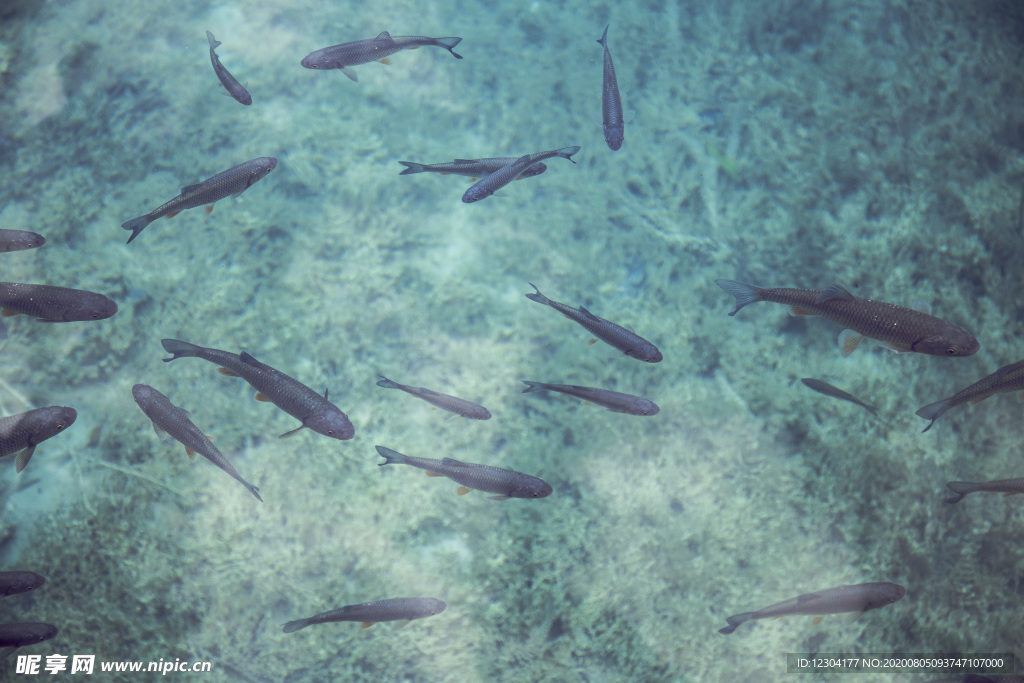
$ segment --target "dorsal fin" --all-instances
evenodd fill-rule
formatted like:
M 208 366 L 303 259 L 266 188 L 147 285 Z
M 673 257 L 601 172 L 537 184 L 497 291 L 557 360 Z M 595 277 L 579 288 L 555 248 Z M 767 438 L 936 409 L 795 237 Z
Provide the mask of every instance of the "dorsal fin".
M 832 284 L 821 292 L 815 303 L 821 303 L 828 300 L 835 299 L 852 299 L 856 298 L 844 288 L 840 285 L 836 284 Z

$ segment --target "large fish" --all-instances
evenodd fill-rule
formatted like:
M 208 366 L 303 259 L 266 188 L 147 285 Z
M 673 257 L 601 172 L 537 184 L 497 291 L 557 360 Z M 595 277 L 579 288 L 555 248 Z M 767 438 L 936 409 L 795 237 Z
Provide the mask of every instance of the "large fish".
M 457 159 L 451 162 L 435 164 L 423 164 L 406 161 L 399 161 L 400 164 L 406 167 L 399 175 L 404 175 L 428 172 L 438 173 L 444 175 L 459 175 L 474 178 L 483 178 L 517 160 L 522 157 L 503 157 L 499 158 L 485 158 L 472 160 L 464 159 Z M 536 176 L 546 171 L 547 167 L 543 162 L 539 162 L 523 170 L 516 179 L 522 179 Z
M 939 356 L 960 357 L 974 355 L 980 348 L 978 341 L 962 328 L 925 313 L 895 305 L 854 296 L 839 285 L 833 285 L 824 290 L 812 290 L 788 288 L 764 288 L 731 280 L 719 279 L 715 283 L 736 298 L 736 307 L 728 314 L 732 316 L 751 303 L 767 301 L 789 305 L 793 315 L 819 315 L 845 327 L 839 337 L 843 355 L 847 356 L 855 350 L 865 336 L 877 340 L 885 347 L 896 352 L 914 352 Z
M 47 242 L 43 236 L 33 232 L 11 229 L 0 229 L 0 252 L 10 252 L 38 248 Z
M 1024 478 L 1014 478 L 1012 479 L 997 480 L 985 482 L 963 482 L 959 481 L 947 483 L 947 487 L 951 489 L 956 495 L 945 500 L 948 505 L 957 503 L 970 493 L 979 492 L 993 492 L 1002 493 L 1006 496 L 1024 494 Z
M 30 591 L 39 587 L 45 583 L 45 578 L 37 573 L 29 571 L 4 571 L 0 573 L 0 597 L 4 597 Z
M 450 458 L 436 459 L 422 458 L 404 455 L 386 447 L 376 446 L 376 450 L 385 460 L 380 466 L 395 464 L 406 464 L 426 471 L 431 476 L 443 476 L 451 479 L 462 485 L 458 490 L 458 495 L 463 495 L 474 489 L 495 494 L 487 497 L 494 500 L 505 500 L 509 498 L 518 498 L 531 499 L 548 497 L 552 492 L 552 487 L 540 478 L 515 471 L 511 469 L 463 462 Z
M 976 404 L 997 393 L 1016 391 L 1024 391 L 1024 360 L 1001 367 L 995 372 L 986 376 L 948 398 L 925 406 L 916 411 L 916 415 L 932 421 L 924 428 L 923 432 L 928 431 L 939 417 L 951 408 L 966 403 Z
M 8 656 L 18 648 L 31 645 L 51 639 L 57 635 L 58 628 L 50 624 L 35 622 L 20 622 L 16 623 L 6 623 L 0 624 L 0 658 Z
M 624 115 L 613 62 L 607 44 L 607 39 L 608 25 L 598 42 L 604 49 L 602 100 L 602 113 L 603 127 L 606 143 L 613 152 L 621 148 L 624 138 Z
M 408 621 L 432 616 L 444 611 L 447 605 L 442 599 L 429 597 L 415 597 L 411 598 L 395 598 L 379 600 L 355 605 L 350 605 L 302 619 L 287 622 L 283 628 L 283 632 L 288 633 L 294 632 L 311 625 L 332 622 L 361 622 L 362 628 L 369 628 L 373 623 L 395 621 Z
M 210 31 L 206 31 L 209 44 L 211 62 L 216 75 L 223 86 L 235 100 L 244 105 L 251 105 L 252 99 L 250 94 L 228 70 L 224 67 L 214 49 L 222 43 L 216 40 Z
M 51 406 L 35 409 L 16 415 L 0 418 L 0 458 L 18 452 L 15 463 L 17 472 L 21 472 L 28 463 L 40 443 L 62 432 L 75 422 L 78 413 L 72 408 L 59 406 Z
M 302 422 L 301 426 L 280 436 L 286 437 L 308 427 L 319 434 L 342 440 L 352 439 L 355 430 L 347 415 L 329 401 L 327 390 L 322 396 L 297 380 L 257 360 L 248 353 L 236 354 L 216 349 L 203 347 L 179 340 L 163 339 L 161 344 L 173 356 L 162 360 L 167 362 L 184 357 L 197 357 L 217 364 L 222 374 L 243 378 L 258 391 L 257 399 L 269 401 Z
M 613 412 L 642 416 L 651 416 L 656 414 L 661 410 L 655 403 L 645 398 L 604 389 L 573 385 L 553 384 L 522 380 L 528 387 L 521 393 L 528 393 L 546 390 L 559 392 L 579 398 L 586 402 L 601 406 Z
M 491 413 L 484 407 L 464 399 L 444 394 L 422 387 L 415 387 L 398 383 L 382 376 L 376 385 L 385 388 L 398 389 L 423 400 L 442 409 L 464 417 L 481 420 L 491 419 Z
M 484 177 L 466 190 L 461 201 L 465 203 L 472 203 L 487 198 L 522 175 L 525 171 L 536 164 L 549 158 L 558 157 L 564 158 L 574 163 L 571 157 L 581 149 L 578 145 L 565 148 L 525 155 Z
M 47 285 L 0 282 L 0 305 L 4 316 L 22 314 L 35 317 L 38 321 L 48 323 L 99 320 L 109 318 L 117 312 L 118 308 L 115 302 L 104 295 L 88 291 Z
M 197 452 L 245 486 L 256 498 L 262 502 L 258 487 L 244 480 L 235 468 L 219 450 L 190 419 L 186 410 L 172 404 L 166 396 L 152 387 L 144 384 L 135 384 L 132 389 L 133 397 L 146 416 L 150 418 L 157 433 L 165 432 L 184 446 L 190 458 Z
M 180 194 L 149 213 L 123 223 L 121 227 L 132 232 L 127 242 L 131 242 L 153 221 L 164 216 L 171 218 L 183 210 L 208 205 L 207 214 L 212 210 L 212 206 L 215 202 L 228 196 L 236 197 L 271 172 L 277 166 L 277 159 L 273 157 L 261 157 L 247 161 L 200 182 L 183 188 Z
M 421 36 L 391 36 L 387 31 L 383 31 L 374 38 L 353 41 L 316 50 L 308 54 L 301 62 L 302 67 L 317 70 L 338 69 L 353 81 L 358 81 L 355 72 L 347 67 L 378 61 L 388 64 L 387 57 L 402 50 L 419 48 L 425 46 L 436 46 L 447 50 L 457 59 L 462 59 L 461 55 L 455 53 L 453 48 L 461 42 L 462 38 L 458 37 L 433 38 Z
M 659 349 L 653 344 L 636 334 L 616 324 L 595 315 L 582 306 L 575 308 L 549 299 L 543 295 L 533 283 L 528 283 L 537 291 L 526 294 L 527 299 L 549 306 L 585 328 L 600 340 L 623 352 L 627 356 L 651 363 L 660 362 L 663 358 Z
M 738 614 L 727 618 L 728 626 L 718 630 L 723 634 L 730 634 L 741 624 L 751 620 L 778 617 L 790 615 L 825 615 L 854 612 L 861 613 L 895 603 L 905 596 L 907 590 L 902 586 L 888 582 L 873 582 L 861 584 L 846 585 L 801 595 L 756 611 Z

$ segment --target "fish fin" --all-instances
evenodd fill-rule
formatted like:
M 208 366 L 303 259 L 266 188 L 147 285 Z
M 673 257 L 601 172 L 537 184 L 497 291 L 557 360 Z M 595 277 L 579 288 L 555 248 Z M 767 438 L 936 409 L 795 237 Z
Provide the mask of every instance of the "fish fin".
M 186 453 L 190 459 L 194 458 L 195 454 L 195 450 L 191 448 L 186 446 L 185 449 Z
M 611 24 L 607 25 L 601 38 L 595 41 L 607 49 L 607 41 L 606 43 L 608 29 Z
M 976 484 L 972 482 L 964 482 L 957 481 L 953 482 L 948 482 L 946 486 L 958 495 L 949 498 L 944 501 L 947 504 L 956 504 L 968 494 L 977 491 Z
M 426 471 L 425 474 L 428 477 L 440 477 L 445 476 L 432 471 Z
M 823 617 L 819 616 L 816 616 L 812 621 L 812 625 L 817 625 L 821 623 Z
M 255 394 L 255 400 L 262 402 L 271 402 L 273 401 L 260 391 Z
M 351 68 L 341 67 L 338 69 L 344 74 L 351 80 L 354 82 L 358 82 L 358 78 L 354 70 L 351 70 Z
M 425 172 L 424 164 L 416 163 L 417 162 L 399 161 L 400 164 L 406 167 L 399 175 L 404 175 Z
M 401 620 L 393 623 L 397 624 L 393 627 L 393 630 L 398 630 L 406 627 L 413 620 L 409 619 L 410 620 Z
M 302 629 L 310 625 L 308 619 L 300 619 L 287 622 L 283 626 L 283 633 L 289 633 L 294 632 Z
M 719 279 L 714 282 L 725 291 L 736 298 L 736 305 L 729 315 L 733 316 L 744 307 L 752 303 L 762 301 L 761 289 L 757 286 L 726 279 Z
M 823 290 L 815 302 L 816 304 L 820 304 L 826 301 L 834 299 L 852 299 L 857 298 L 840 285 L 837 284 L 833 284 Z
M 456 460 L 452 458 L 446 457 L 442 459 L 442 465 L 446 467 L 472 467 L 471 464 Z
M 972 399 L 969 402 L 970 405 L 976 405 L 981 402 L 990 397 L 992 395 L 990 394 Z
M 728 626 L 721 629 L 719 629 L 719 633 L 726 634 L 732 634 L 738 626 L 752 618 L 753 614 L 752 612 L 729 616 L 727 619 Z
M 599 341 L 595 338 L 592 338 L 587 341 L 588 345 L 592 345 L 598 342 Z
M 586 405 L 594 405 L 594 403 L 593 402 L 584 400 L 583 403 Z M 612 411 L 615 412 L 622 412 L 620 411 Z
M 384 388 L 389 388 L 396 389 L 400 388 L 397 383 L 387 378 L 382 375 L 379 375 L 380 379 L 376 382 L 377 386 Z
M 4 658 L 8 656 L 14 652 L 17 648 L 13 646 L 8 647 L 0 648 L 0 659 Z
M 1015 495 L 1019 495 L 1023 493 L 1022 491 L 1016 491 L 1014 492 L 1010 492 L 1006 493 L 1005 492 L 1003 497 L 1007 497 Z
M 180 211 L 175 211 L 164 215 L 165 220 L 166 219 L 170 219 L 174 217 L 180 213 Z
M 324 397 L 325 400 L 329 400 L 329 389 L 327 388 L 325 388 Z
M 468 487 L 464 486 L 460 486 L 457 490 L 457 495 L 461 496 L 465 495 L 471 491 L 471 490 L 473 490 Z
M 547 387 L 543 383 L 523 380 L 520 380 L 528 387 L 520 393 L 528 393 L 547 390 Z
M 800 605 L 813 600 L 821 598 L 818 593 L 810 593 L 808 594 L 802 594 L 796 598 L 796 604 Z
M 295 434 L 305 427 L 305 425 L 301 425 L 294 429 L 284 433 L 279 436 L 279 438 L 286 438 Z
M 950 399 L 945 399 L 940 401 L 927 405 L 917 410 L 915 414 L 923 418 L 931 421 L 929 425 L 921 433 L 928 431 L 934 424 L 937 419 L 950 408 Z
M 167 436 L 166 432 L 154 422 L 152 423 L 154 430 L 158 437 L 163 438 Z
M 388 41 L 393 40 L 388 31 L 385 30 L 378 34 L 374 39 L 376 41 L 381 40 Z
M 361 628 L 364 629 L 370 628 L 373 624 L 375 622 L 362 622 L 361 624 Z
M 599 321 L 603 320 L 593 314 L 583 306 L 579 306 L 577 309 L 579 313 L 580 313 L 587 318 L 592 320 L 596 322 L 601 322 Z
M 772 617 L 772 620 L 778 620 L 782 618 L 782 615 L 780 615 Z
M 223 375 L 233 377 L 241 377 L 238 373 L 228 368 L 222 367 L 218 367 L 218 372 Z
M 912 307 L 913 310 L 930 315 L 932 314 L 932 308 L 930 304 L 922 299 L 917 299 L 914 303 Z
M 406 456 L 391 449 L 379 445 L 375 447 L 380 456 L 385 457 L 385 462 L 377 464 L 380 466 L 397 463 L 400 464 L 404 464 Z
M 181 194 L 183 194 L 194 191 L 200 189 L 205 181 L 200 181 L 202 182 L 192 184 L 185 186 L 181 189 Z M 177 211 L 175 213 L 169 215 L 176 215 Z
M 379 63 L 384 65 L 388 65 L 392 64 L 390 58 L 385 57 L 385 58 L 378 60 Z
M 789 306 L 789 315 L 796 317 L 803 316 L 814 316 L 818 314 L 810 309 L 803 308 L 795 305 Z
M 213 212 L 214 204 L 212 203 L 204 207 L 204 210 L 207 215 L 209 215 Z M 239 193 L 236 194 L 232 196 L 238 196 L 236 195 L 241 193 Z
M 240 355 L 240 359 L 244 362 L 251 365 L 263 365 L 248 352 L 242 351 Z
M 883 341 L 879 341 L 879 345 L 888 350 L 898 354 L 907 353 L 908 351 L 907 349 L 901 348 L 895 345 L 890 342 Z
M 37 446 L 32 445 L 20 452 L 16 459 L 16 472 L 20 472 L 25 469 Z
M 864 338 L 861 334 L 849 329 L 845 329 L 840 332 L 837 340 L 841 350 L 843 357 L 847 357 L 855 351 Z
M 1024 391 L 1021 391 L 1017 393 L 1017 398 L 1019 402 L 1024 402 Z
M 491 500 L 502 501 L 506 500 L 510 498 L 511 497 L 506 495 L 502 495 L 498 494 L 500 495 L 487 496 L 489 497 L 487 498 Z
M 19 312 L 8 308 L 3 308 L 1 313 L 2 317 L 11 317 L 19 314 Z
M 221 41 L 217 41 L 213 35 L 210 31 L 205 31 L 208 38 L 209 44 L 211 49 L 214 49 L 221 45 Z
M 456 46 L 462 41 L 462 37 L 441 37 L 435 39 L 438 45 L 448 50 L 454 58 L 459 59 L 464 58 L 459 54 L 455 53 L 453 49 Z

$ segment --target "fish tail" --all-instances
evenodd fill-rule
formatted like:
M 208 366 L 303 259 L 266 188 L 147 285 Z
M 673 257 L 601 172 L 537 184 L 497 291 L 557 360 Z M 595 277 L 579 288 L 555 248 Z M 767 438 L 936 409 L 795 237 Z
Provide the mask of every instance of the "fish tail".
M 283 625 L 283 633 L 289 633 L 294 632 L 302 629 L 310 625 L 311 621 L 308 619 L 302 619 L 290 621 Z
M 728 626 L 721 629 L 719 629 L 719 633 L 726 634 L 730 634 L 741 624 L 751 619 L 753 614 L 752 612 L 748 612 L 728 617 L 727 620 Z
M 379 387 L 396 389 L 400 388 L 397 383 L 387 378 L 382 375 L 379 375 L 380 379 L 376 383 Z
M 213 49 L 221 45 L 221 42 L 216 40 L 212 33 L 210 31 L 206 31 L 206 33 L 210 47 Z
M 532 283 L 527 283 L 535 289 L 535 293 L 529 293 L 525 295 L 528 299 L 546 305 L 550 305 L 551 301 L 541 293 L 537 287 Z
M 385 462 L 377 464 L 381 466 L 392 464 L 405 464 L 405 456 L 391 449 L 379 445 L 375 447 L 379 455 L 385 458 Z
M 607 44 L 606 42 L 608 29 L 609 25 L 607 25 L 601 38 L 596 41 L 606 49 L 607 49 Z
M 121 227 L 126 230 L 132 231 L 132 234 L 127 241 L 127 244 L 134 240 L 143 229 L 151 222 L 148 216 L 141 216 L 123 223 Z
M 262 498 L 259 494 L 259 488 L 252 484 L 241 479 L 238 480 L 261 502 L 263 502 Z
M 733 316 L 741 309 L 747 305 L 758 302 L 763 300 L 761 293 L 761 288 L 756 286 L 726 279 L 719 279 L 715 281 L 722 289 L 736 298 L 736 306 L 728 315 Z
M 400 164 L 406 167 L 399 175 L 403 175 L 426 172 L 425 166 L 422 164 L 414 162 L 403 161 L 399 161 Z
M 546 390 L 547 388 L 544 383 L 522 380 L 524 384 L 528 385 L 527 388 L 522 391 L 522 393 L 529 393 Z
M 162 339 L 161 343 L 165 350 L 173 354 L 171 358 L 161 359 L 165 362 L 169 362 L 176 359 L 184 357 L 195 357 L 200 347 L 184 341 L 172 339 Z
M 570 161 L 575 164 L 576 163 L 571 157 L 580 150 L 580 146 L 569 146 L 571 147 L 562 148 L 557 151 L 557 156 L 564 158 Z
M 977 484 L 972 482 L 947 482 L 947 487 L 954 491 L 957 495 L 949 498 L 944 501 L 947 504 L 954 504 L 962 500 L 964 496 L 977 490 Z
M 946 399 L 925 406 L 917 410 L 915 414 L 925 419 L 931 420 L 930 424 L 922 430 L 922 433 L 928 431 L 934 424 L 937 419 L 950 408 L 950 400 Z
M 459 44 L 462 40 L 462 37 L 444 37 L 435 39 L 439 46 L 446 49 L 457 59 L 464 59 L 460 54 L 454 52 L 453 48 Z

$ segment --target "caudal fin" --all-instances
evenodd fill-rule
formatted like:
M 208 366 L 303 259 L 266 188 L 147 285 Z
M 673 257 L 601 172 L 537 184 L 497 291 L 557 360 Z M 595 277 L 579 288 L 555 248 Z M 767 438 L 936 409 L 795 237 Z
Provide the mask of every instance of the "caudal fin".
M 939 417 L 950 408 L 950 399 L 946 399 L 925 406 L 917 410 L 915 414 L 925 419 L 931 420 L 930 424 L 923 429 L 922 432 L 927 432 L 934 424 Z
M 380 455 L 385 458 L 385 462 L 377 464 L 381 466 L 392 464 L 405 464 L 405 456 L 391 449 L 379 445 L 374 447 Z
M 146 226 L 151 222 L 148 216 L 141 216 L 123 223 L 121 227 L 124 229 L 132 231 L 132 234 L 127 241 L 127 243 L 131 243 Z
M 454 52 L 453 48 L 459 44 L 463 39 L 460 37 L 443 37 L 435 39 L 439 46 L 446 49 L 457 59 L 464 59 L 461 55 Z
M 719 628 L 719 633 L 726 634 L 731 634 L 739 625 L 751 619 L 753 613 L 744 613 L 732 616 L 727 618 L 728 626 L 720 629 Z
M 399 175 L 405 175 L 425 172 L 425 168 L 423 164 L 405 161 L 399 161 L 400 164 L 406 167 Z
M 291 633 L 302 629 L 310 625 L 310 619 L 301 619 L 299 620 L 290 621 L 283 625 L 283 633 Z
M 532 283 L 527 283 L 535 289 L 535 293 L 529 293 L 525 295 L 528 299 L 546 305 L 550 305 L 551 301 L 541 293 L 537 287 Z
M 954 504 L 962 500 L 964 496 L 977 490 L 977 484 L 972 482 L 947 482 L 947 487 L 954 491 L 957 495 L 949 498 L 944 501 L 947 504 Z
M 747 305 L 758 302 L 763 300 L 760 294 L 761 288 L 756 286 L 726 279 L 719 279 L 714 282 L 725 291 L 735 297 L 736 301 L 736 306 L 728 315 L 733 316 L 741 309 Z
M 183 357 L 193 357 L 197 355 L 198 346 L 184 341 L 172 339 L 162 339 L 161 343 L 165 350 L 173 354 L 171 358 L 162 359 L 165 363 Z
M 546 390 L 547 386 L 543 383 L 530 381 L 522 380 L 524 384 L 528 385 L 526 390 L 525 388 L 521 393 L 529 393 Z
M 557 156 L 564 158 L 570 161 L 575 164 L 576 163 L 571 157 L 580 150 L 580 146 L 571 146 L 557 150 Z

